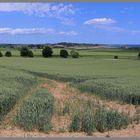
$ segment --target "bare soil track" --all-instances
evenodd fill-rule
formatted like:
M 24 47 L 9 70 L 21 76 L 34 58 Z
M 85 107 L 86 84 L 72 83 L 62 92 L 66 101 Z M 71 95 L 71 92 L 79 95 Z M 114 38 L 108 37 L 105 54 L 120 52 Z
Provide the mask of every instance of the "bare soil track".
M 81 133 L 83 132 L 77 133 L 68 133 L 70 132 L 60 133 L 52 132 L 49 134 L 42 133 L 37 131 L 31 132 L 26 132 L 20 129 L 14 128 L 12 129 L 1 129 L 0 132 L 0 137 L 87 137 L 86 133 Z M 115 130 L 110 132 L 110 137 L 140 137 L 140 125 L 136 125 L 133 127 L 134 126 L 129 126 L 129 128 L 121 130 Z M 109 134 L 106 132 L 107 133 L 102 133 L 97 132 L 93 133 L 92 137 L 105 137 Z
M 0 136 L 7 137 L 87 137 L 86 133 L 81 132 L 75 133 L 70 133 L 68 130 L 69 122 L 70 124 L 70 118 L 68 114 L 64 115 L 58 114 L 63 111 L 61 110 L 64 108 L 65 104 L 67 101 L 71 101 L 73 103 L 76 98 L 77 100 L 75 101 L 82 101 L 82 102 L 86 100 L 94 101 L 96 103 L 106 107 L 116 109 L 121 112 L 123 111 L 124 112 L 129 113 L 132 117 L 136 112 L 136 106 L 132 105 L 125 104 L 121 104 L 117 102 L 112 101 L 110 102 L 101 100 L 98 98 L 93 96 L 93 95 L 85 93 L 86 94 L 79 93 L 78 90 L 75 89 L 69 86 L 69 83 L 57 82 L 59 81 L 51 80 L 47 80 L 43 85 L 42 83 L 41 87 L 46 88 L 51 92 L 55 99 L 56 113 L 54 113 L 54 115 L 52 119 L 52 127 L 53 125 L 52 131 L 48 134 L 42 133 L 37 131 L 31 132 L 27 132 L 23 130 L 12 126 L 11 128 L 10 124 L 11 125 L 8 121 L 9 117 L 7 116 L 5 122 L 6 120 L 7 127 L 8 125 L 10 126 L 5 128 L 1 127 L 0 132 Z M 109 132 L 109 136 L 114 137 L 140 137 L 140 124 L 136 124 L 132 125 L 129 125 L 128 128 L 120 130 L 114 130 Z M 108 132 L 102 133 L 96 132 L 91 136 L 96 137 L 106 137 L 108 134 Z M 10 112 L 14 112 L 13 114 L 15 114 L 15 111 L 17 109 L 14 109 Z M 79 104 L 81 103 L 79 102 L 78 102 Z M 13 113 L 8 113 L 11 114 Z M 1 123 L 4 124 L 6 123 Z

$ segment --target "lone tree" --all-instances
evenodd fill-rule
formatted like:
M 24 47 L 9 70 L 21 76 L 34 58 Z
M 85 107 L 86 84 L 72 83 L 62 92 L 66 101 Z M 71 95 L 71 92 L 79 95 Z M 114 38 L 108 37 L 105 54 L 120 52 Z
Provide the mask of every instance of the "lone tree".
M 67 58 L 68 56 L 69 55 L 67 50 L 63 49 L 61 50 L 60 51 L 60 56 L 64 58 Z
M 118 56 L 116 55 L 115 54 L 114 59 L 118 59 Z
M 7 57 L 11 57 L 12 55 L 13 54 L 9 51 L 6 51 L 5 56 Z
M 79 53 L 74 50 L 73 49 L 70 53 L 73 58 L 79 58 Z
M 22 49 L 21 47 L 20 54 L 20 55 L 24 57 L 28 56 L 29 49 L 27 47 L 23 47 Z
M 140 59 L 140 51 L 138 54 L 138 58 Z
M 34 57 L 33 52 L 26 47 L 23 47 L 20 51 L 20 55 L 24 57 Z
M 30 49 L 28 52 L 28 57 L 34 57 L 34 55 L 32 51 Z
M 3 55 L 1 51 L 0 52 L 0 57 L 4 56 Z
M 51 47 L 48 46 L 46 47 L 42 50 L 42 56 L 45 57 L 51 57 L 53 53 L 53 51 Z

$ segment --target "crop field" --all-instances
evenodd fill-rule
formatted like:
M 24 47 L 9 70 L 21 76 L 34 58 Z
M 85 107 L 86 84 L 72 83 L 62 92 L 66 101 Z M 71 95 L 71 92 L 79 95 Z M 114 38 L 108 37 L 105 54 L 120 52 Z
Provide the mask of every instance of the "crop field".
M 24 96 L 29 89 L 29 88 L 37 84 L 36 78 L 35 77 L 25 73 L 23 73 L 19 71 L 15 71 L 11 70 L 1 67 L 0 70 L 0 120 L 2 120 L 4 116 L 5 115 L 12 109 L 19 99 L 20 98 Z
M 60 58 L 59 55 L 60 49 L 53 49 L 54 51 L 52 58 L 43 58 L 41 55 L 42 49 L 32 49 L 34 56 L 33 58 L 29 58 L 21 57 L 18 49 L 10 49 L 2 48 L 0 49 L 3 54 L 8 50 L 12 52 L 12 57 L 0 57 L 0 129 L 3 131 L 10 128 L 14 129 L 18 129 L 26 133 L 26 131 L 31 132 L 36 132 L 43 135 L 60 134 L 64 133 L 64 136 L 70 135 L 75 136 L 76 132 L 81 137 L 84 131 L 84 135 L 91 135 L 100 133 L 106 136 L 116 136 L 122 131 L 134 129 L 132 127 L 138 127 L 134 133 L 139 132 L 140 110 L 140 61 L 137 57 L 139 50 L 121 49 L 86 49 L 77 50 L 80 55 L 80 58 L 73 58 L 70 56 L 67 58 Z M 118 59 L 114 59 L 114 56 L 118 56 Z M 69 48 L 67 52 L 71 52 Z M 117 131 L 115 135 L 113 131 Z M 129 136 L 128 132 L 125 136 Z

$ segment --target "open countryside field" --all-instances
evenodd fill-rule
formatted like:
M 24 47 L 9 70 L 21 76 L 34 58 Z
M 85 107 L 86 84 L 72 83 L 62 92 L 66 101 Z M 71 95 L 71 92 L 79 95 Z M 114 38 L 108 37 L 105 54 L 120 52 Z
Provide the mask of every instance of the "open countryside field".
M 121 49 L 117 48 L 95 48 L 87 49 L 83 47 L 84 48 L 78 49 L 77 47 L 77 49 L 79 52 L 81 56 L 85 56 L 90 57 L 90 56 L 96 58 L 113 58 L 115 54 L 116 55 L 119 55 L 120 58 L 133 58 L 131 59 L 137 58 L 137 53 L 139 49 L 125 49 L 119 48 Z M 19 49 L 10 48 L 6 49 L 7 48 L 1 48 L 1 51 L 4 53 L 9 50 L 12 52 L 13 56 L 20 56 L 20 54 Z M 32 50 L 36 57 L 39 56 L 41 56 L 42 49 L 32 49 Z M 53 55 L 55 55 L 57 57 L 59 54 L 61 49 L 59 48 L 55 48 L 57 49 L 53 49 Z M 70 49 L 69 47 L 68 51 L 70 52 L 72 49 L 72 48 Z
M 60 58 L 59 55 L 60 49 L 53 49 L 54 53 L 52 58 L 43 58 L 41 55 L 42 49 L 32 49 L 34 56 L 33 58 L 29 58 L 21 57 L 18 49 L 10 49 L 13 57 L 0 57 L 0 103 L 1 130 L 0 135 L 5 135 L 16 136 L 18 131 L 20 136 L 86 136 L 84 135 L 106 136 L 110 137 L 117 136 L 139 136 L 140 127 L 139 123 L 140 117 L 140 72 L 140 61 L 137 56 L 139 51 L 137 50 L 121 49 L 102 49 L 78 50 L 80 57 L 75 59 L 70 56 L 67 58 Z M 1 48 L 1 52 L 4 54 L 8 49 Z M 116 54 L 120 59 L 113 59 Z M 132 130 L 131 134 L 127 133 Z

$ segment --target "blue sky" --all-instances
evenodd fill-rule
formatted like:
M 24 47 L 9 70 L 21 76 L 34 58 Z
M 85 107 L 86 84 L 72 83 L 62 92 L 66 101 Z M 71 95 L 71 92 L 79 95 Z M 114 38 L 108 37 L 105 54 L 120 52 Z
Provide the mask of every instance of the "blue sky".
M 0 3 L 0 43 L 50 43 L 63 42 L 94 43 L 121 44 L 140 44 L 140 3 L 108 3 L 104 3 L 98 2 L 100 3 L 90 2 L 83 2 L 79 3 Z

